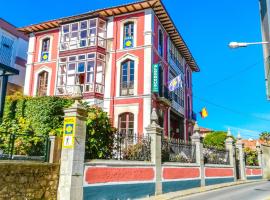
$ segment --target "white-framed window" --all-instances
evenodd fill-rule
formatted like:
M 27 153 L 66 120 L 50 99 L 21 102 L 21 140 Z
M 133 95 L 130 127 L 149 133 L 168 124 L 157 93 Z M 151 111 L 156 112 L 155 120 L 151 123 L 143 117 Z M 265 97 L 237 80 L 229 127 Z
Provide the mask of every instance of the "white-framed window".
M 98 53 L 89 53 L 85 54 L 63 57 L 59 58 L 57 84 L 56 95 L 65 95 L 69 93 L 69 90 L 72 90 L 72 86 L 76 85 L 80 85 L 84 93 L 94 92 L 103 94 L 104 90 L 104 83 L 105 61 L 105 55 Z
M 2 35 L 1 37 L 0 50 L 0 63 L 7 65 L 7 66 L 11 66 L 12 63 L 13 51 L 14 40 L 11 39 L 7 37 Z
M 42 39 L 41 44 L 41 52 L 40 56 L 41 60 L 39 61 L 44 62 L 49 60 L 50 52 L 51 39 L 49 37 L 45 37 L 47 38 Z
M 95 19 L 83 20 L 79 22 L 76 22 L 69 24 L 62 25 L 61 29 L 60 50 L 62 51 L 75 49 L 80 48 L 99 46 L 105 48 L 106 44 L 106 21 L 103 20 L 99 18 L 93 18 Z
M 121 96 L 125 96 L 134 95 L 134 85 L 135 69 L 135 65 L 133 60 L 127 59 L 129 60 L 124 61 L 121 65 L 121 75 L 120 90 L 120 94 Z
M 133 48 L 134 46 L 134 23 L 133 21 L 129 21 L 125 23 L 124 22 L 123 35 L 123 47 L 124 49 L 129 48 Z

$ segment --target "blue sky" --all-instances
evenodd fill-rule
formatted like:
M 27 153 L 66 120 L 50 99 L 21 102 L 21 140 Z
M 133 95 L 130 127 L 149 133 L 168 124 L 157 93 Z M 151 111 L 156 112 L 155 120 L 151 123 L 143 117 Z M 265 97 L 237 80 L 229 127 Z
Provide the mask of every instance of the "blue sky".
M 232 50 L 226 46 L 231 41 L 261 41 L 259 10 L 258 0 L 251 1 L 241 0 L 230 0 L 222 1 L 208 0 L 204 1 L 196 0 L 163 0 L 165 5 L 183 37 L 191 50 L 201 69 L 201 72 L 194 74 L 193 84 L 194 92 L 194 111 L 199 112 L 201 108 L 205 106 L 209 112 L 209 116 L 205 119 L 198 118 L 199 125 L 205 127 L 217 130 L 226 130 L 229 126 L 235 135 L 239 130 L 242 136 L 249 138 L 256 138 L 259 132 L 266 130 L 270 130 L 269 126 L 270 118 L 270 102 L 266 100 L 263 63 L 262 46 L 254 46 L 242 49 Z M 42 2 L 31 0 L 26 1 L 15 1 L 5 1 L 1 4 L 0 11 L 0 16 L 15 25 L 19 27 L 61 17 L 77 14 L 99 8 L 131 2 L 127 0 L 108 0 L 92 1 L 78 0 L 74 1 L 64 0 L 49 0 Z

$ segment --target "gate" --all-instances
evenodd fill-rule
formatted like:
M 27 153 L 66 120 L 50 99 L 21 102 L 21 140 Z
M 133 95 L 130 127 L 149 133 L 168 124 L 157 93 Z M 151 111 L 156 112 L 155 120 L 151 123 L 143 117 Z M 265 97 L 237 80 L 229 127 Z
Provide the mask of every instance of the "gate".
M 239 153 L 239 149 L 237 148 L 235 148 L 235 156 L 234 154 L 236 169 L 235 167 L 236 171 L 236 176 L 237 180 L 240 180 L 240 168 Z

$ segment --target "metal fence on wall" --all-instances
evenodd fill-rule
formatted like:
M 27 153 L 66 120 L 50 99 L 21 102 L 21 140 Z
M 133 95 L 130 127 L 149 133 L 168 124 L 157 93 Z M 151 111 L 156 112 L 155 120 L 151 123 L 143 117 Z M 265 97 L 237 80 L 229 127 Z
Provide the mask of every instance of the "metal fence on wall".
M 50 141 L 48 136 L 37 136 L 22 134 L 21 134 L 0 133 L 0 160 L 28 160 L 35 161 L 48 162 L 49 158 Z
M 113 139 L 112 145 L 108 145 L 108 151 L 107 155 L 101 157 L 101 159 L 122 160 L 143 161 L 150 161 L 151 159 L 151 139 L 148 135 L 140 134 L 130 134 L 116 133 Z M 94 156 L 90 145 L 89 144 L 89 138 L 87 138 L 86 143 L 86 147 L 85 158 L 86 160 L 95 159 L 99 159 L 100 157 L 94 153 Z
M 165 162 L 171 162 L 190 163 L 195 163 L 196 161 L 196 146 L 190 142 L 182 141 L 184 140 L 174 139 L 164 139 L 166 138 L 162 139 L 162 161 Z
M 230 161 L 229 160 L 229 151 L 224 149 L 218 149 L 214 147 L 204 147 L 203 149 L 204 163 L 207 164 L 214 164 L 229 165 Z

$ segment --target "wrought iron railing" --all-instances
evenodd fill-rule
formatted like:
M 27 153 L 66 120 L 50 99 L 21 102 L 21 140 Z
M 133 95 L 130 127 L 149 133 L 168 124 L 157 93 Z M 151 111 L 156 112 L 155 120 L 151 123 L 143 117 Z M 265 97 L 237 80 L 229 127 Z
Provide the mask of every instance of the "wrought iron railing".
M 190 163 L 195 163 L 196 161 L 196 146 L 193 144 L 189 142 L 177 139 L 164 139 L 166 138 L 162 139 L 162 161 L 165 162 L 171 162 Z
M 151 161 L 151 138 L 147 135 L 141 134 L 137 134 L 131 133 L 133 134 L 116 133 L 113 139 L 112 145 L 108 145 L 109 152 L 104 156 L 100 157 L 96 155 L 91 154 L 92 150 L 91 149 L 91 143 L 87 142 L 86 145 L 85 160 L 97 159 L 118 160 L 122 160 L 143 161 Z M 86 140 L 89 141 L 89 139 Z
M 37 161 L 48 162 L 49 159 L 50 141 L 48 136 L 36 136 L 24 134 L 18 134 L 0 133 L 0 160 L 26 160 Z
M 204 163 L 207 164 L 215 164 L 224 165 L 228 165 L 230 164 L 229 159 L 229 151 L 224 149 L 218 149 L 214 147 L 204 147 L 203 149 Z

